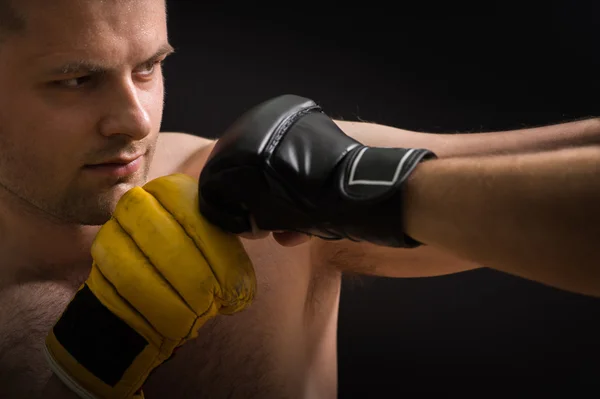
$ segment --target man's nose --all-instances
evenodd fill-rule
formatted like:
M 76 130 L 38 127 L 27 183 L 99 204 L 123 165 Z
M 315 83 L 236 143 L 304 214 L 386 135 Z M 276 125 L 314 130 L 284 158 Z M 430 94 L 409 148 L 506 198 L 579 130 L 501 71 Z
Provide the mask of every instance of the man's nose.
M 121 135 L 125 135 L 130 137 L 135 140 L 141 140 L 151 133 L 152 129 L 151 119 L 148 110 L 151 101 L 150 97 L 152 93 L 137 88 L 134 82 L 129 80 L 108 89 L 105 97 L 106 105 L 108 111 L 106 115 L 102 120 L 100 124 L 100 131 L 103 136 Z

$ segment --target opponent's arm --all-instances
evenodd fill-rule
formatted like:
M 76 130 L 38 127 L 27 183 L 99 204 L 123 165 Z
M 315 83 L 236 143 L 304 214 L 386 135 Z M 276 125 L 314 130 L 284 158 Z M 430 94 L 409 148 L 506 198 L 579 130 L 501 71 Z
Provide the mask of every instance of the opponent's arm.
M 404 189 L 404 228 L 407 234 L 426 244 L 444 249 L 462 258 L 509 273 L 568 290 L 590 295 L 600 296 L 600 165 L 600 144 L 527 154 L 441 159 L 421 164 L 409 178 Z
M 415 132 L 372 123 L 341 121 L 334 121 L 349 136 L 369 146 L 394 147 L 429 148 L 441 159 L 452 157 L 479 157 L 483 155 L 520 154 L 600 144 L 600 118 L 589 119 L 541 127 L 501 132 L 459 134 L 436 134 Z M 383 247 L 366 242 L 336 241 L 328 241 L 314 240 L 312 244 L 321 255 L 329 259 L 330 263 L 342 271 L 390 277 L 424 277 L 448 274 L 475 269 L 482 265 L 495 267 L 478 256 L 465 256 L 463 252 L 449 251 L 443 247 L 427 246 L 411 249 Z M 488 229 L 479 225 L 486 220 L 481 220 L 474 224 L 470 224 L 472 231 L 479 235 Z M 441 201 L 449 193 L 438 191 L 434 197 Z M 512 238 L 518 240 L 524 240 L 523 233 L 517 231 Z M 473 159 L 462 162 L 463 167 L 472 165 Z M 508 166 L 514 158 L 506 157 L 503 162 Z M 437 168 L 443 168 L 444 164 L 436 161 Z M 459 193 L 468 195 L 458 188 L 454 193 Z M 432 168 L 427 163 L 418 167 Z M 527 172 L 527 178 L 532 178 L 532 172 Z M 445 208 L 448 212 L 452 212 L 452 208 Z M 460 219 L 463 223 L 467 223 L 467 219 Z M 538 264 L 542 269 L 545 264 Z M 495 217 L 500 218 L 500 212 Z M 545 265 L 551 268 L 551 263 Z
M 591 217 L 584 208 L 599 198 L 595 189 L 581 183 L 597 184 L 598 121 L 594 119 L 529 131 L 506 132 L 506 139 L 499 134 L 480 134 L 476 141 L 469 135 L 441 136 L 409 133 L 374 125 L 381 132 L 360 135 L 341 123 L 334 123 L 312 100 L 286 94 L 258 105 L 238 119 L 216 144 L 200 176 L 201 209 L 210 220 L 231 232 L 242 233 L 252 230 L 251 219 L 263 230 L 304 232 L 326 239 L 346 239 L 406 250 L 391 249 L 399 256 L 387 256 L 378 250 L 379 258 L 398 259 L 395 267 L 400 267 L 402 251 L 414 251 L 421 242 L 458 255 L 469 261 L 516 272 L 527 262 L 549 260 L 548 267 L 562 270 L 547 271 L 554 279 L 542 274 L 539 281 L 576 290 L 572 280 L 583 275 L 584 269 L 570 270 L 565 258 L 566 251 L 558 245 L 549 252 L 554 258 L 524 256 L 522 251 L 500 256 L 502 251 L 525 240 L 535 241 L 537 252 L 547 249 L 542 245 L 557 241 L 557 234 L 542 231 L 555 226 L 581 237 L 564 241 L 572 251 L 592 251 L 588 232 L 568 217 Z M 483 255 L 476 250 L 469 252 L 469 235 L 486 235 L 485 228 L 499 224 L 498 230 L 506 232 L 504 217 L 512 211 L 510 205 L 494 216 L 485 213 L 488 198 L 494 212 L 501 206 L 500 197 L 512 198 L 512 206 L 520 210 L 516 215 L 529 217 L 529 223 L 523 231 L 511 230 L 512 234 L 523 233 L 521 240 L 509 239 L 504 243 L 490 242 Z M 406 225 L 403 202 L 407 179 L 426 167 L 433 168 L 420 191 L 416 191 L 421 213 L 412 220 L 439 217 L 425 230 L 430 236 L 416 229 L 417 237 L 403 230 Z M 453 236 L 457 232 L 451 228 L 438 229 L 435 223 L 458 228 L 466 197 L 473 227 L 464 235 L 458 235 L 457 251 L 452 252 L 452 237 L 437 237 L 434 229 Z M 478 161 L 489 166 L 482 171 L 498 174 L 499 185 L 493 181 L 477 181 L 461 193 L 457 192 L 473 177 L 483 177 Z M 541 169 L 542 162 L 553 162 L 556 156 L 542 155 L 553 151 L 577 154 L 555 161 L 555 168 Z M 441 172 L 456 158 L 461 168 L 453 168 L 458 184 L 453 183 L 454 174 Z M 373 274 L 385 274 L 393 265 L 384 261 Z M 424 211 L 428 194 L 437 202 L 428 213 Z M 556 195 L 556 200 L 540 197 L 531 184 L 548 196 Z M 443 191 L 435 187 L 441 175 L 444 179 Z M 538 204 L 523 194 L 539 200 L 540 209 L 525 210 Z M 580 156 L 571 148 L 590 148 Z M 565 193 L 577 196 L 579 201 L 566 200 Z M 576 160 L 575 169 L 567 174 L 570 162 Z M 491 161 L 503 158 L 503 169 Z M 513 169 L 523 158 L 523 171 Z M 577 211 L 568 210 L 581 201 L 581 208 Z M 495 264 L 485 264 L 487 260 L 496 255 Z M 520 150 L 522 155 L 500 155 Z M 499 240 L 503 237 L 501 232 L 490 234 Z M 476 217 L 490 217 L 487 224 Z M 537 141 L 531 140 L 528 135 L 538 134 Z M 560 186 L 568 180 L 573 186 Z M 562 285 L 556 279 L 567 278 Z M 566 174 L 557 177 L 557 170 Z M 495 190 L 510 190 L 508 194 Z

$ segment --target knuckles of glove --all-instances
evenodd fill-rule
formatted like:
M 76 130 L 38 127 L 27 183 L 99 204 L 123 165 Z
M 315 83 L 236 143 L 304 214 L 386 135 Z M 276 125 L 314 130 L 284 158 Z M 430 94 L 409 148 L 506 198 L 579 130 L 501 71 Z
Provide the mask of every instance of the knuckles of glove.
M 101 228 L 92 246 L 92 256 L 99 272 L 120 296 L 126 299 L 160 334 L 169 339 L 181 340 L 192 336 L 204 321 L 219 314 L 231 314 L 245 309 L 253 300 L 256 288 L 256 281 L 253 266 L 239 238 L 209 223 L 198 211 L 197 181 L 185 175 L 171 175 L 151 181 L 144 186 L 131 189 L 121 198 L 110 221 Z
M 284 231 L 291 234 L 278 235 L 282 242 L 292 244 L 306 240 L 299 239 L 301 233 L 332 237 L 331 232 L 326 230 L 329 221 L 339 210 L 343 202 L 335 181 L 338 167 L 351 150 L 360 146 L 358 142 L 343 133 L 338 127 L 313 101 L 293 95 L 284 95 L 263 103 L 250 110 L 235 122 L 221 137 L 215 146 L 201 174 L 199 187 L 201 212 L 212 222 L 233 233 L 256 237 L 256 230 L 273 231 Z

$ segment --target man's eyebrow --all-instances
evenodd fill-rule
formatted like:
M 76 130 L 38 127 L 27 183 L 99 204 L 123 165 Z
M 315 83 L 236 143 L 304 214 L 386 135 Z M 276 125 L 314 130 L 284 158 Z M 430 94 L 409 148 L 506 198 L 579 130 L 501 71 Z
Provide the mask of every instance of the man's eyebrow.
M 111 69 L 110 65 L 84 60 L 77 60 L 75 61 L 71 61 L 51 70 L 49 74 L 56 75 L 65 75 L 83 73 L 88 73 L 92 74 L 103 73 Z M 174 53 L 175 49 L 168 43 L 163 45 L 148 59 L 140 64 L 141 65 L 151 62 L 168 55 Z
M 142 64 L 155 60 L 162 57 L 167 56 L 175 52 L 175 49 L 169 44 L 167 43 L 163 45 L 155 52 L 156 53 L 143 63 Z

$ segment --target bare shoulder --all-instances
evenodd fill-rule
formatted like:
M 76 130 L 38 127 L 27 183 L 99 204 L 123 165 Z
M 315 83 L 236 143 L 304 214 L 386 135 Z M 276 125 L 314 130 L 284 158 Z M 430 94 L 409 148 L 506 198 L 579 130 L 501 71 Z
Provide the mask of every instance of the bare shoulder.
M 170 132 L 161 132 L 158 138 L 153 162 L 150 170 L 149 179 L 151 180 L 158 177 L 176 173 L 186 173 L 194 177 L 198 177 L 202 167 L 211 150 L 215 140 L 205 138 L 186 133 Z

